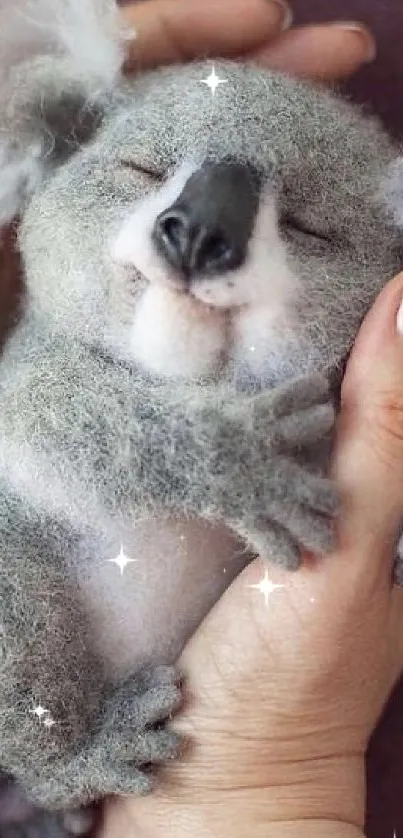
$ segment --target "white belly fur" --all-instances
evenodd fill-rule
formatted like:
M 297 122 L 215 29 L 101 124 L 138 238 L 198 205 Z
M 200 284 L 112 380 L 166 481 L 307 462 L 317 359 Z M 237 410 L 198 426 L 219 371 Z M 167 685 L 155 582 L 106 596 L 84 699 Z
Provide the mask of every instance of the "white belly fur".
M 213 605 L 250 558 L 239 543 L 224 529 L 214 528 L 202 522 L 156 521 L 149 520 L 125 535 L 124 554 L 132 560 L 122 572 L 119 567 L 102 556 L 88 562 L 88 555 L 75 566 L 84 608 L 90 621 L 94 647 L 105 662 L 109 676 L 114 681 L 131 673 L 144 662 L 175 662 L 184 645 Z M 119 547 L 107 555 L 112 558 L 119 553 Z

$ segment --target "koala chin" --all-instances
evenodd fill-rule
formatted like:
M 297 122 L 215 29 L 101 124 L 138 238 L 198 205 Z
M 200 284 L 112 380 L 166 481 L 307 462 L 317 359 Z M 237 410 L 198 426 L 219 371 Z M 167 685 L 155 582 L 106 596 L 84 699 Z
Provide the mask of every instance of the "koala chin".
M 256 553 L 292 571 L 299 567 L 301 549 L 322 554 L 330 549 L 339 497 L 327 473 L 342 372 L 359 325 L 381 288 L 401 268 L 402 168 L 399 151 L 378 122 L 332 93 L 246 63 L 216 61 L 215 72 L 226 81 L 213 95 L 204 83 L 212 64 L 204 61 L 125 78 L 122 72 L 126 36 L 112 0 L 16 0 L 9 9 L 0 1 L 0 223 L 8 223 L 18 212 L 25 287 L 22 314 L 0 358 L 0 762 L 8 785 L 12 776 L 28 798 L 18 836 L 78 834 L 87 828 L 91 810 L 79 811 L 110 794 L 147 793 L 153 789 L 152 768 L 177 755 L 181 742 L 167 723 L 181 703 L 181 675 L 174 666 L 184 645 L 228 585 Z M 15 836 L 15 825 L 0 825 L 1 838 Z

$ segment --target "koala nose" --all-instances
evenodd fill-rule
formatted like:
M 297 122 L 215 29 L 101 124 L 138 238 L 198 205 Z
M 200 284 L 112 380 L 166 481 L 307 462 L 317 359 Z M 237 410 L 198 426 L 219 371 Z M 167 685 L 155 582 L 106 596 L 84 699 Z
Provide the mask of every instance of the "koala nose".
M 205 164 L 189 178 L 175 203 L 157 217 L 153 231 L 154 244 L 163 257 L 188 281 L 196 275 L 212 276 L 241 266 L 246 258 L 249 239 L 252 233 L 259 203 L 259 177 L 252 167 L 242 163 L 224 162 Z

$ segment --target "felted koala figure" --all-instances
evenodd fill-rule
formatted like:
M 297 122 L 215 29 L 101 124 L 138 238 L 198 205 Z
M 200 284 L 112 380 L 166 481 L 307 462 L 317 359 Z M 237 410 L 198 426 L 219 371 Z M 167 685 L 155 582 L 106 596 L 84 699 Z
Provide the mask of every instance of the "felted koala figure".
M 24 310 L 0 360 L 0 763 L 5 772 L 17 779 L 31 800 L 52 810 L 71 810 L 113 793 L 145 793 L 152 788 L 152 767 L 178 754 L 179 738 L 165 723 L 180 705 L 180 679 L 173 666 L 185 642 L 221 593 L 255 552 L 292 570 L 298 567 L 301 547 L 321 553 L 329 548 L 339 499 L 326 472 L 342 369 L 360 323 L 380 289 L 401 265 L 399 150 L 376 121 L 329 92 L 250 65 L 224 62 L 202 62 L 123 78 L 125 37 L 112 1 L 99 0 L 0 0 L 0 224 L 21 215 L 20 242 L 25 278 Z M 206 81 L 217 76 L 220 82 L 214 93 Z

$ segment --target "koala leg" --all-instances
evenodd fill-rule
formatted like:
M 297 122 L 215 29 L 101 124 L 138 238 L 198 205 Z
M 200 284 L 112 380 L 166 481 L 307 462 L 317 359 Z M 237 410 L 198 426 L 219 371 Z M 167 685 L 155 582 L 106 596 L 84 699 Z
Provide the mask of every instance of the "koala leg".
M 179 738 L 163 727 L 180 702 L 180 691 L 176 674 L 172 668 L 159 667 L 135 674 L 124 684 L 112 689 L 106 683 L 101 663 L 92 652 L 86 620 L 82 612 L 78 589 L 66 570 L 65 555 L 74 548 L 74 537 L 60 523 L 42 518 L 24 502 L 4 489 L 0 496 L 0 747 L 2 768 L 19 782 L 33 802 L 51 809 L 69 809 L 88 804 L 108 794 L 148 792 L 152 782 L 143 769 L 177 754 Z

